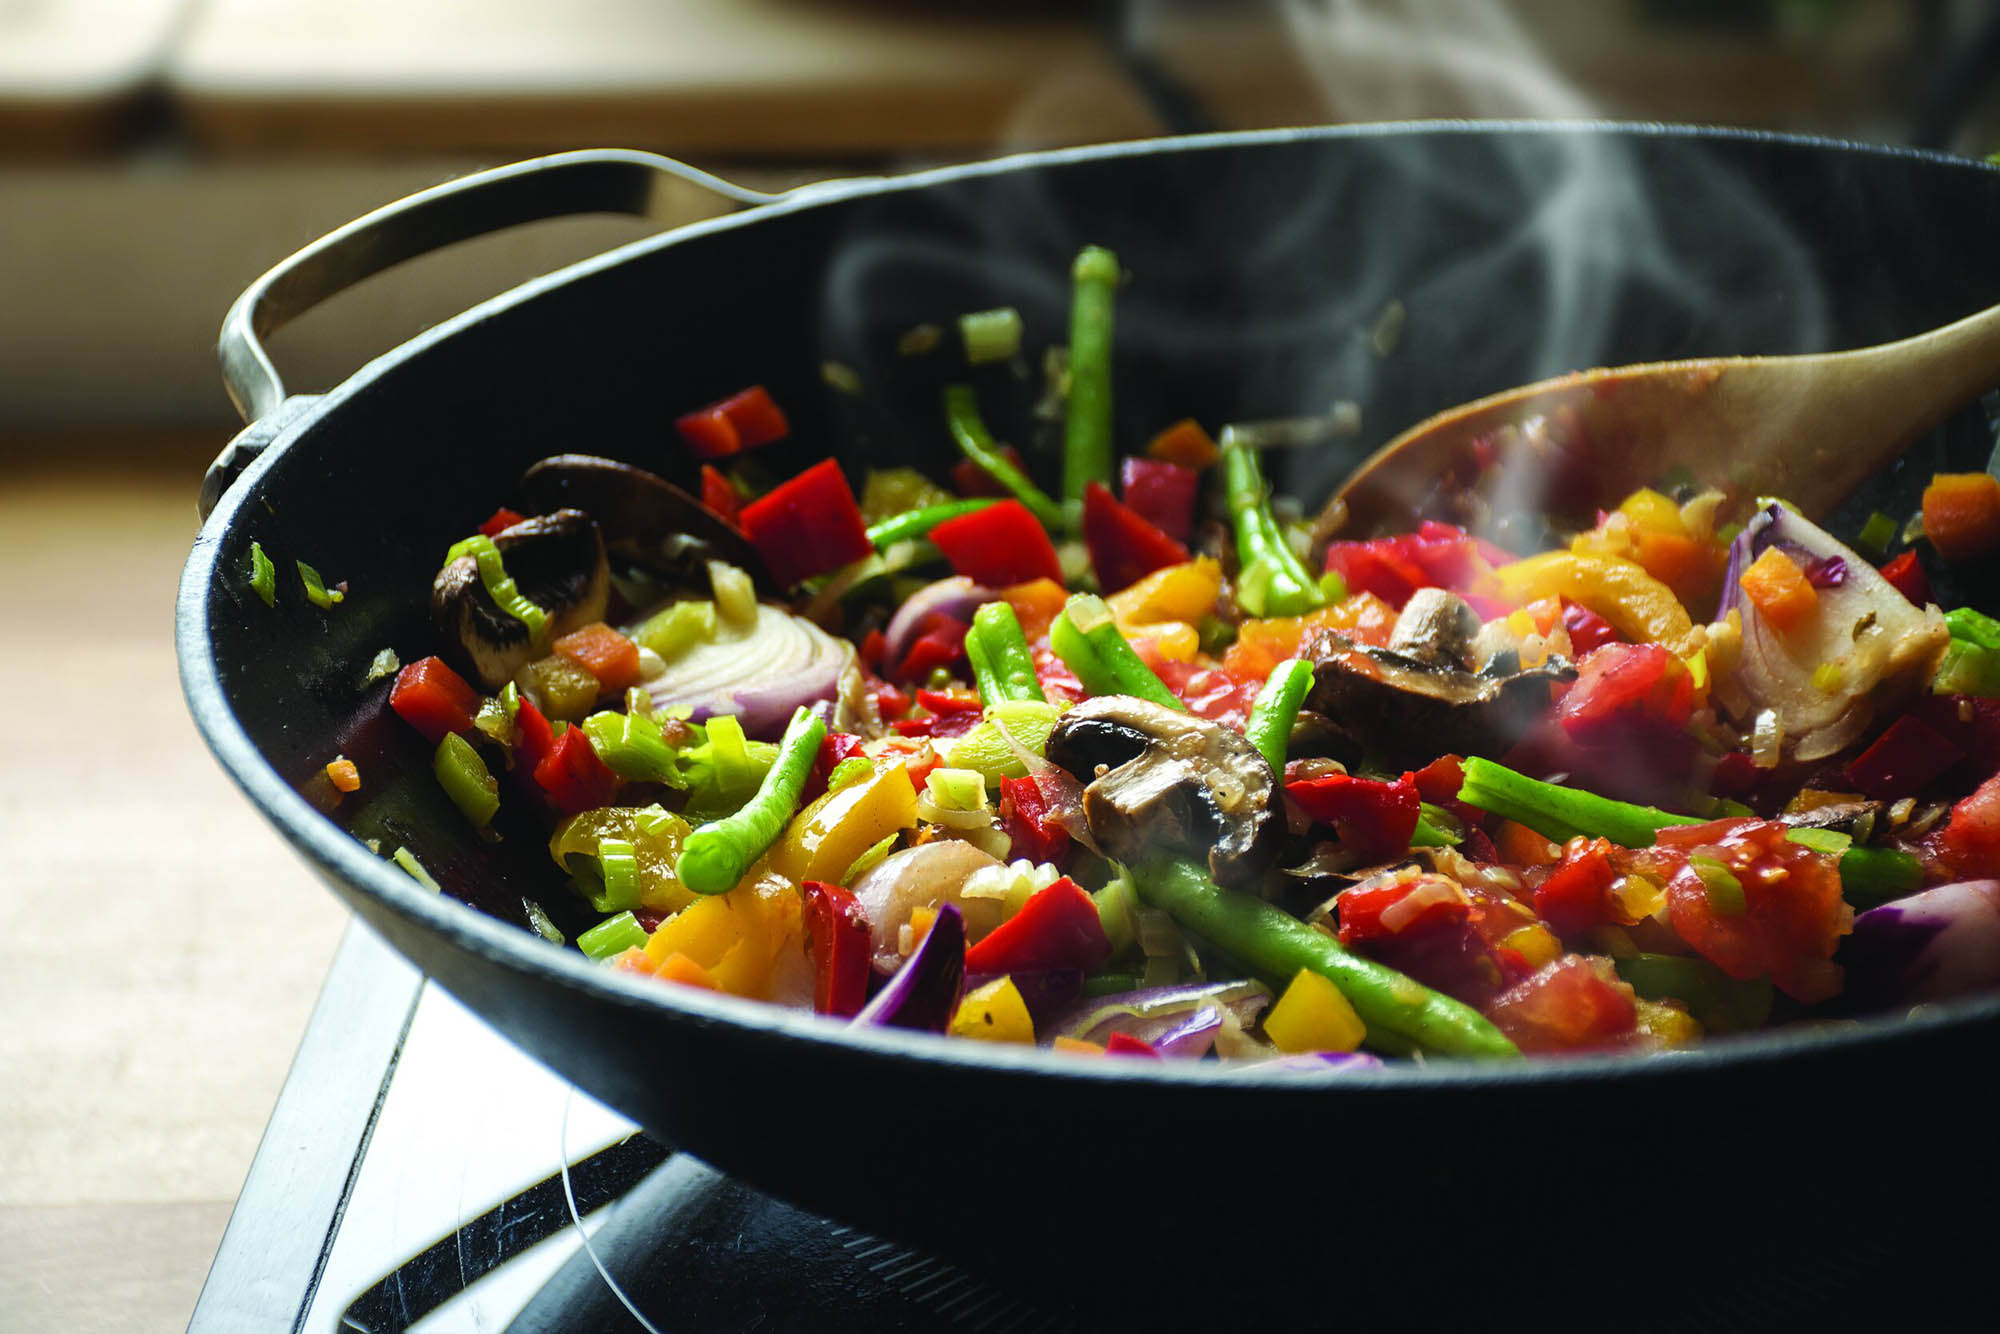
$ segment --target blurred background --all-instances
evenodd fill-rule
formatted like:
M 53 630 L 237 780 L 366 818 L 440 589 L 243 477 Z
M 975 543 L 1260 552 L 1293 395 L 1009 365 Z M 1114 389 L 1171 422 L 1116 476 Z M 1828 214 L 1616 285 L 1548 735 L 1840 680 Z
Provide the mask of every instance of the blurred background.
M 0 1159 L 0 1329 L 168 1328 L 186 1322 L 345 918 L 235 792 L 197 741 L 180 698 L 167 627 L 202 468 L 238 425 L 215 370 L 215 330 L 236 293 L 290 251 L 386 201 L 477 168 L 558 149 L 611 145 L 661 150 L 764 190 L 845 174 L 892 172 L 1034 148 L 1204 130 L 1433 117 L 1652 119 L 1749 126 L 1935 147 L 1979 156 L 2000 148 L 2000 7 L 1984 0 L 1197 0 L 1013 4 L 850 0 L 0 0 L 0 622 L 0 696 L 16 704 L 0 776 Z M 508 232 L 367 282 L 279 333 L 272 351 L 294 390 L 320 390 L 427 325 L 557 264 L 724 206 L 688 189 L 665 220 L 570 220 Z

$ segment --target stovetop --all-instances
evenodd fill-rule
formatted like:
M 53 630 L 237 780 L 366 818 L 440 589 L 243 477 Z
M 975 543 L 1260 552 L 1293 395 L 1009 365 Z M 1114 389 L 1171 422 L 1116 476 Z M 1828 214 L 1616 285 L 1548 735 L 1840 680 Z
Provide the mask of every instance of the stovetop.
M 800 1211 L 727 1179 L 690 1156 L 673 1152 L 523 1054 L 355 922 L 336 957 L 193 1316 L 191 1331 L 292 1330 L 301 1334 L 561 1330 L 874 1330 L 1059 1331 L 1076 1327 L 1070 1316 L 984 1282 L 944 1261 Z

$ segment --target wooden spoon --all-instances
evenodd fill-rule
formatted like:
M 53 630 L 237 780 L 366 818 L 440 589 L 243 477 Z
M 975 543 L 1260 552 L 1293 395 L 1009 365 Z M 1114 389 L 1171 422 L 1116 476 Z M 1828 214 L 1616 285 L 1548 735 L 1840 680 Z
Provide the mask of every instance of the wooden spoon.
M 1728 357 L 1653 363 L 1576 372 L 1480 399 L 1439 413 L 1399 435 L 1359 466 L 1336 496 L 1346 504 L 1345 536 L 1407 530 L 1414 515 L 1434 509 L 1436 499 L 1475 483 L 1486 503 L 1469 516 L 1552 513 L 1585 516 L 1684 466 L 1701 482 L 1739 494 L 1784 496 L 1810 517 L 1824 514 L 1926 431 L 2000 379 L 2000 305 L 1929 332 L 1858 350 L 1786 357 Z

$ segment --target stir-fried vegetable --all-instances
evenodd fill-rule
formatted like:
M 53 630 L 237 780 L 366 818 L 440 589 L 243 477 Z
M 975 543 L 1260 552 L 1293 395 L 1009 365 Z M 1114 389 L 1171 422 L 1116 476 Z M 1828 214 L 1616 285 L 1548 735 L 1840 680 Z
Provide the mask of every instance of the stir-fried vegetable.
M 1114 455 L 1110 338 L 1118 260 L 1093 246 L 1073 266 L 1068 357 L 1050 357 L 1043 401 L 1005 404 L 1005 370 L 1022 371 L 1022 318 L 1010 308 L 938 317 L 908 362 L 948 363 L 925 392 L 964 457 L 950 480 L 899 467 L 851 478 L 834 459 L 738 457 L 791 435 L 778 399 L 759 386 L 680 417 L 689 492 L 630 465 L 566 455 L 529 470 L 530 513 L 501 507 L 451 551 L 430 592 L 440 651 L 398 670 L 387 704 L 419 737 L 442 794 L 486 840 L 543 831 L 587 957 L 663 982 L 794 1004 L 836 1019 L 1096 1056 L 1205 1060 L 1364 1079 L 1382 1055 L 1485 1059 L 1580 1049 L 1658 1050 L 1721 1034 L 2000 986 L 2000 619 L 1931 605 L 1923 559 L 1970 560 L 1988 547 L 2000 492 L 1987 474 L 1938 477 L 1925 495 L 1924 538 L 1876 514 L 1851 548 L 1785 506 L 1664 477 L 1538 551 L 1509 551 L 1480 530 L 1415 515 L 1403 534 L 1346 533 L 1269 492 L 1259 454 L 1274 430 L 1173 423 L 1122 463 Z M 337 756 L 312 769 L 331 809 L 350 810 L 383 788 Z M 1031 420 L 1017 450 L 992 438 L 978 395 L 1010 429 Z M 560 948 L 563 934 L 537 903 L 536 927 Z

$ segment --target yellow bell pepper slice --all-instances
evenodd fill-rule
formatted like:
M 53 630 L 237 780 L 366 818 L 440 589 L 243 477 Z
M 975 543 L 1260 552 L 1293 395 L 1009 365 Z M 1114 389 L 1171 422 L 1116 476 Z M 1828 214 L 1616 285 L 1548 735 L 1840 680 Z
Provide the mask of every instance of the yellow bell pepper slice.
M 1521 603 L 1560 595 L 1599 614 L 1626 639 L 1662 644 L 1684 655 L 1702 647 L 1689 615 L 1670 588 L 1635 563 L 1615 557 L 1554 550 L 1499 567 L 1495 573 L 1506 596 Z
M 1366 1034 L 1365 1026 L 1345 996 L 1325 977 L 1308 969 L 1300 969 L 1264 1019 L 1265 1034 L 1280 1050 L 1290 1053 L 1356 1050 Z
M 868 849 L 890 834 L 917 824 L 916 792 L 903 763 L 879 771 L 872 777 L 821 798 L 793 820 L 770 854 L 770 869 L 792 881 L 815 880 L 834 882 Z
M 948 1027 L 950 1036 L 1033 1045 L 1035 1039 L 1032 1021 L 1022 996 L 1010 977 L 1002 976 L 966 994 L 961 1001 Z
M 1212 612 L 1224 581 L 1220 564 L 1210 557 L 1200 557 L 1158 570 L 1105 599 L 1121 631 L 1129 637 L 1134 627 L 1170 622 L 1197 623 Z
M 697 898 L 692 904 L 661 924 L 648 939 L 644 952 L 657 965 L 664 966 L 676 953 L 704 970 L 718 989 L 737 995 L 761 999 L 769 996 L 778 957 L 784 948 L 803 948 L 802 910 L 797 889 L 788 883 L 769 874 L 721 895 Z

